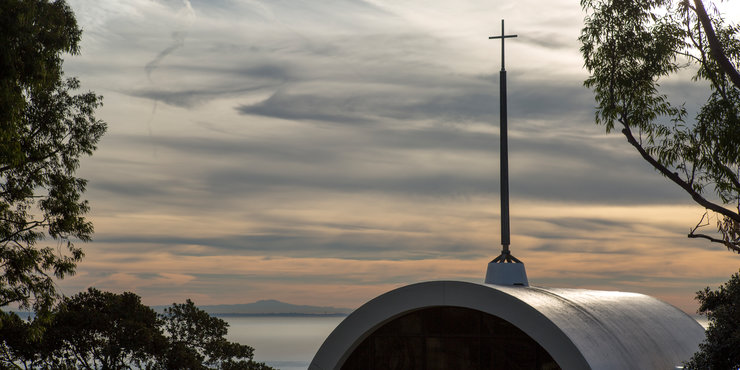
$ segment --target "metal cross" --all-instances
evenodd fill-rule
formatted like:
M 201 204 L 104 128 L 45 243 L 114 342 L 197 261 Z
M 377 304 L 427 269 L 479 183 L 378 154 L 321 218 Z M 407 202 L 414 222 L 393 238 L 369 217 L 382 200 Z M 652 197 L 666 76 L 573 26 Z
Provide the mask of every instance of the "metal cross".
M 504 31 L 504 21 L 502 18 L 501 23 L 501 30 L 502 28 L 501 36 L 492 36 L 488 38 L 491 39 L 501 39 L 502 42 L 501 47 L 501 60 L 502 58 L 501 67 L 501 71 L 505 70 L 504 63 L 504 44 L 505 38 L 513 38 L 518 36 L 516 35 L 506 35 Z
M 506 72 L 504 66 L 504 44 L 505 38 L 510 38 L 517 37 L 517 35 L 506 35 L 504 31 L 504 19 L 501 22 L 502 29 L 501 36 L 492 36 L 488 39 L 502 39 L 502 62 L 500 74 L 500 169 L 501 173 L 500 177 L 501 221 L 501 236 L 502 252 L 500 256 L 493 261 L 499 263 L 521 263 L 511 255 L 509 247 L 510 243 L 509 189 L 508 160 L 508 136 L 506 82 Z

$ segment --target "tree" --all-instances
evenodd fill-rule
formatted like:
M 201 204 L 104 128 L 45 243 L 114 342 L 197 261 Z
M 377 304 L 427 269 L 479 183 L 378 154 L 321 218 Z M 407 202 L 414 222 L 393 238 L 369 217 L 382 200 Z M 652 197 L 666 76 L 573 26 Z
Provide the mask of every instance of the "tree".
M 693 200 L 707 211 L 688 236 L 722 244 L 730 250 L 740 254 L 740 74 L 735 67 L 740 61 L 740 27 L 727 24 L 717 12 L 709 14 L 701 0 L 673 2 L 669 0 L 582 0 L 581 5 L 587 13 L 580 38 L 585 66 L 591 74 L 584 85 L 594 90 L 596 102 L 595 123 L 605 126 L 607 132 L 618 129 L 643 158 L 661 174 L 682 188 Z M 684 104 L 677 105 L 670 102 L 660 83 L 670 79 L 684 77 L 686 69 L 693 72 L 694 89 L 708 90 L 708 98 L 694 117 L 689 117 Z M 699 233 L 700 229 L 710 224 L 710 220 L 716 220 L 717 233 Z
M 86 291 L 63 299 L 49 312 L 50 321 L 38 317 L 29 322 L 22 320 L 14 313 L 2 313 L 4 325 L 0 327 L 0 368 L 103 369 L 135 368 L 140 369 L 223 369 L 272 370 L 266 364 L 253 361 L 254 348 L 229 341 L 224 338 L 228 332 L 228 323 L 197 308 L 190 299 L 184 304 L 174 304 L 159 315 L 151 308 L 141 303 L 140 297 L 133 293 L 117 294 L 90 288 Z M 40 325 L 42 329 L 39 334 L 33 330 Z
M 127 367 L 144 368 L 155 358 L 166 352 L 167 341 L 160 329 L 161 323 L 155 311 L 141 303 L 140 297 L 133 293 L 127 292 L 120 295 L 91 288 L 86 292 L 79 293 L 62 301 L 53 313 L 53 319 L 44 336 L 43 343 L 46 364 L 61 368 L 118 369 Z
M 252 361 L 254 349 L 248 346 L 226 341 L 225 337 L 228 331 L 228 323 L 221 319 L 211 316 L 203 310 L 197 308 L 189 298 L 184 304 L 174 304 L 165 310 L 163 317 L 165 321 L 165 330 L 169 334 L 170 346 L 167 356 L 167 367 L 174 369 L 186 368 L 193 369 L 206 368 L 264 370 L 272 369 L 264 364 Z
M 23 320 L 16 313 L 0 311 L 1 321 L 3 324 L 0 328 L 0 366 L 3 368 L 14 368 L 31 369 L 41 367 L 37 365 L 42 363 L 44 349 L 43 344 L 34 330 L 39 326 Z
M 688 369 L 740 369 L 740 274 L 736 273 L 724 285 L 713 291 L 708 287 L 698 292 L 696 298 L 700 303 L 699 313 L 706 314 L 709 321 L 709 327 L 706 332 L 706 338 L 700 345 L 700 349 L 684 367 Z
M 82 155 L 91 155 L 106 129 L 105 123 L 95 118 L 93 111 L 101 105 L 102 98 L 91 92 L 74 94 L 80 85 L 76 78 L 64 78 L 62 53 L 78 54 L 81 33 L 72 11 L 63 0 L 2 0 L 0 4 L 0 120 L 0 307 L 16 302 L 23 308 L 49 309 L 57 297 L 52 277 L 61 278 L 72 273 L 83 256 L 82 250 L 75 246 L 75 241 L 89 241 L 93 232 L 93 225 L 83 217 L 90 207 L 81 197 L 86 185 L 86 180 L 74 176 Z M 46 237 L 51 239 L 46 247 L 38 246 Z

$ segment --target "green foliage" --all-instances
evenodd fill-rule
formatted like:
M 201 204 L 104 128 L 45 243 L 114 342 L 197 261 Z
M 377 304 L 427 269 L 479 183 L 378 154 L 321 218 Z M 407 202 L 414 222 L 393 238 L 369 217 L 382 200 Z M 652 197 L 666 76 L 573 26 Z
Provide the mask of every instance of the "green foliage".
M 28 322 L 22 320 L 14 313 L 0 312 L 0 368 L 101 369 L 229 369 L 270 370 L 269 366 L 252 360 L 254 351 L 251 347 L 227 341 L 228 325 L 225 321 L 211 316 L 198 308 L 189 300 L 184 304 L 174 304 L 161 315 L 141 303 L 140 297 L 132 293 L 115 294 L 91 288 L 87 291 L 62 300 L 48 315 L 46 319 L 38 317 Z
M 255 363 L 251 360 L 253 356 L 253 348 L 236 343 L 229 342 L 224 338 L 228 330 L 228 324 L 223 320 L 211 316 L 204 311 L 197 308 L 189 298 L 184 304 L 174 304 L 165 310 L 164 318 L 166 332 L 170 335 L 171 350 L 167 358 L 170 368 L 206 368 L 210 366 L 229 369 L 261 369 L 262 364 Z
M 37 367 L 42 361 L 43 354 L 45 349 L 38 333 L 38 323 L 42 320 L 36 320 L 32 323 L 26 322 L 13 312 L 0 312 L 0 341 L 0 365 L 4 368 L 23 368 L 25 369 Z
M 706 332 L 706 339 L 700 345 L 700 349 L 685 366 L 686 369 L 709 370 L 728 370 L 740 368 L 740 274 L 736 273 L 724 285 L 713 291 L 708 287 L 698 292 L 696 298 L 700 303 L 699 313 L 706 314 L 710 324 Z
M 133 293 L 127 292 L 120 295 L 91 288 L 87 292 L 83 292 L 62 301 L 55 311 L 53 319 L 44 339 L 48 355 L 46 360 L 56 366 L 67 368 L 93 368 L 116 369 L 133 365 L 140 368 L 147 364 L 150 358 L 163 353 L 166 347 L 166 340 L 160 330 L 160 322 L 155 312 L 150 308 L 142 304 L 139 297 Z
M 685 190 L 695 202 L 716 214 L 719 237 L 695 233 L 709 219 L 705 216 L 688 236 L 724 244 L 730 250 L 740 252 L 740 84 L 732 83 L 740 77 L 730 64 L 740 62 L 740 28 L 725 24 L 721 16 L 707 16 L 701 1 L 695 1 L 693 6 L 686 0 L 675 3 L 669 0 L 582 0 L 581 4 L 587 13 L 580 38 L 584 64 L 591 74 L 583 84 L 594 91 L 596 102 L 595 121 L 609 132 L 618 128 L 645 159 L 659 172 Z M 661 82 L 682 78 L 688 72 L 693 74 L 693 89 L 708 92 L 707 99 L 695 117 L 689 117 L 683 103 L 675 105 L 661 88 Z M 714 40 L 722 49 L 711 47 Z M 701 22 L 702 15 L 706 15 L 706 25 Z
M 90 206 L 81 197 L 87 182 L 74 176 L 82 155 L 91 155 L 106 129 L 105 123 L 94 118 L 94 110 L 101 105 L 102 98 L 91 92 L 74 95 L 80 84 L 75 78 L 64 79 L 62 69 L 62 53 L 76 54 L 81 33 L 72 11 L 63 0 L 0 0 L 0 107 L 0 308 L 14 302 L 25 308 L 48 309 L 57 297 L 53 279 L 74 273 L 76 264 L 83 256 L 83 251 L 74 245 L 74 240 L 89 241 L 94 227 L 84 217 Z M 47 236 L 52 239 L 52 246 L 38 247 Z

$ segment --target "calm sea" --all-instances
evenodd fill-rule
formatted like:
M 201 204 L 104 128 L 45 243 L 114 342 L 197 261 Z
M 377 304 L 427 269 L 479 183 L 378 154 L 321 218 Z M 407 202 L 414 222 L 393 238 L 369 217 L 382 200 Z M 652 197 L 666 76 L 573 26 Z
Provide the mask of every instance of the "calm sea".
M 318 316 L 302 317 L 283 317 L 225 316 L 219 316 L 230 324 L 227 339 L 255 348 L 255 360 L 283 370 L 306 370 L 315 353 L 326 338 L 345 317 L 322 317 Z

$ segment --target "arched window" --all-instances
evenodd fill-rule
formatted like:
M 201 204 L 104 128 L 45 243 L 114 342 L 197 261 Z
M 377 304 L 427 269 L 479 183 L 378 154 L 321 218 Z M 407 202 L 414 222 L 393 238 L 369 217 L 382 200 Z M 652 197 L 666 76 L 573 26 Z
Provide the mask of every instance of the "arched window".
M 441 369 L 504 369 L 508 370 L 525 369 L 530 370 L 561 369 L 558 365 L 542 347 L 524 332 L 501 318 L 469 308 L 446 306 L 438 306 L 418 310 L 405 314 L 388 322 L 379 328 L 363 341 L 351 354 L 342 366 L 342 370 L 367 369 L 418 369 L 422 370 Z

